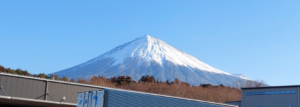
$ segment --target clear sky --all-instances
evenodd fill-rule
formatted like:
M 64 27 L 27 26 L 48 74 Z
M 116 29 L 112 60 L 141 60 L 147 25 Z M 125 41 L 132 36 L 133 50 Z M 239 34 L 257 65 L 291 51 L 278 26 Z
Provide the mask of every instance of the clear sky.
M 51 73 L 77 65 L 102 54 L 117 46 L 147 34 L 158 38 L 179 49 L 196 57 L 202 61 L 214 67 L 229 73 L 236 74 L 243 74 L 252 79 L 257 80 L 263 80 L 270 85 L 285 85 L 300 84 L 300 0 L 294 0 L 193 0 L 135 0 L 77 0 L 0 0 L 0 65 L 15 69 L 19 68 L 27 70 L 31 73 Z

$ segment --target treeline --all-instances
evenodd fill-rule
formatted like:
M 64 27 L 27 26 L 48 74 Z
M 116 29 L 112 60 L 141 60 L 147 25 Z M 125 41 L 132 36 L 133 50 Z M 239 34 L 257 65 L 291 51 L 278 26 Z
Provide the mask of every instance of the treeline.
M 132 78 L 128 76 L 121 76 L 109 78 L 105 78 L 100 76 L 95 76 L 88 81 L 84 81 L 84 83 L 95 85 L 111 87 L 131 90 L 147 92 L 152 93 L 168 95 L 181 97 L 210 101 L 223 103 L 227 101 L 234 101 L 241 100 L 241 92 L 239 89 L 232 87 L 224 86 L 221 84 L 217 86 L 214 86 L 210 84 L 201 84 L 198 86 L 192 86 L 189 84 L 185 82 L 180 81 L 179 79 L 175 79 L 174 81 L 168 82 L 170 81 L 163 82 L 155 80 L 156 79 L 152 76 L 147 76 L 149 75 L 141 77 L 137 82 L 132 80 Z
M 175 96 L 196 99 L 223 103 L 227 101 L 234 101 L 241 100 L 241 92 L 239 89 L 232 87 L 224 86 L 221 84 L 217 86 L 215 86 L 208 84 L 201 84 L 198 86 L 193 86 L 185 82 L 180 81 L 179 79 L 175 79 L 174 81 L 166 81 L 164 82 L 156 80 L 154 76 L 145 75 L 147 76 L 142 76 L 138 81 L 134 81 L 130 76 L 121 76 L 109 78 L 107 78 L 99 76 L 95 76 L 89 80 L 79 79 L 76 82 L 78 83 L 82 83 L 109 87 L 126 89 L 131 90 L 146 92 L 160 94 Z M 74 82 L 74 79 L 70 79 L 70 80 L 66 77 L 60 78 L 56 75 L 54 75 L 48 76 L 43 73 L 37 74 L 31 74 L 26 70 L 18 69 L 16 70 L 8 68 L 4 68 L 4 67 L 0 65 L 0 72 L 3 72 L 15 74 L 31 76 L 43 78 L 47 78 L 64 81 Z
M 247 80 L 247 81 L 241 79 L 236 81 L 233 83 L 233 86 L 238 89 L 240 89 L 246 87 L 260 87 L 269 86 L 262 80 L 253 80 L 255 81 L 251 80 Z
M 47 75 L 43 73 L 35 74 L 30 74 L 27 70 L 23 70 L 19 68 L 17 69 L 5 68 L 4 66 L 0 65 L 0 72 L 15 74 L 22 75 L 37 77 L 42 78 L 54 79 L 56 80 L 67 81 L 74 82 L 74 79 L 69 80 L 68 78 L 64 76 L 63 78 L 59 78 L 58 76 L 54 74 L 50 76 Z
M 19 69 L 19 68 L 15 70 L 15 69 L 8 68 L 2 67 L 4 66 L 0 65 L 0 72 L 10 73 L 14 74 L 25 75 L 30 76 L 30 73 L 26 70 Z

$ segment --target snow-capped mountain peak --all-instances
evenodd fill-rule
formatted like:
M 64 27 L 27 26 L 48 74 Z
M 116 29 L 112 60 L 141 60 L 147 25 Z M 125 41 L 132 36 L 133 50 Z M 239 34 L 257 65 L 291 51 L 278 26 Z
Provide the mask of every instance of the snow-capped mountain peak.
M 122 63 L 126 58 L 131 57 L 140 57 L 139 63 L 143 63 L 145 61 L 150 61 L 152 60 L 158 63 L 162 66 L 163 66 L 163 62 L 168 61 L 173 62 L 174 64 L 201 70 L 204 70 L 210 72 L 220 73 L 229 74 L 229 73 L 224 72 L 214 68 L 202 62 L 193 56 L 190 55 L 173 47 L 169 45 L 163 41 L 157 38 L 147 35 L 140 38 L 136 39 L 135 40 L 120 46 L 105 54 L 104 57 L 109 58 L 113 58 L 116 60 L 113 65 L 116 65 Z
M 96 76 L 102 76 L 110 78 L 110 77 L 123 75 L 130 76 L 135 80 L 137 80 L 146 75 L 152 75 L 156 78 L 161 81 L 165 81 L 167 80 L 172 81 L 176 78 L 189 83 L 193 85 L 196 85 L 208 83 L 217 85 L 221 84 L 226 85 L 231 85 L 235 81 L 239 79 L 244 79 L 246 78 L 239 77 L 217 69 L 201 61 L 195 57 L 177 49 L 174 47 L 157 38 L 147 35 L 136 39 L 132 41 L 119 46 L 101 55 L 86 62 L 70 68 L 57 72 L 55 73 L 61 76 L 65 76 L 76 79 L 81 78 L 87 79 Z

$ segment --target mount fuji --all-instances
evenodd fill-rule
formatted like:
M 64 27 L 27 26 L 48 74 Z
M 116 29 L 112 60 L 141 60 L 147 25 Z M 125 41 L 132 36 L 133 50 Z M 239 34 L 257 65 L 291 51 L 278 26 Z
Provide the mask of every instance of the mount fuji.
M 132 41 L 119 46 L 99 56 L 88 61 L 70 68 L 56 72 L 54 73 L 59 76 L 65 76 L 69 78 L 79 79 L 80 78 L 85 79 L 89 79 L 95 76 L 101 76 L 109 78 L 115 76 L 131 76 L 133 80 L 139 80 L 143 76 L 148 75 L 152 75 L 160 81 L 167 81 L 165 80 L 173 81 L 176 77 L 180 80 L 188 83 L 192 85 L 207 84 L 219 85 L 221 84 L 225 85 L 230 86 L 236 81 L 240 79 L 245 80 L 250 80 L 244 77 L 233 75 L 223 71 L 217 69 L 201 61 L 195 57 L 177 49 L 173 47 L 161 40 L 157 38 L 147 35 L 140 38 L 138 38 Z

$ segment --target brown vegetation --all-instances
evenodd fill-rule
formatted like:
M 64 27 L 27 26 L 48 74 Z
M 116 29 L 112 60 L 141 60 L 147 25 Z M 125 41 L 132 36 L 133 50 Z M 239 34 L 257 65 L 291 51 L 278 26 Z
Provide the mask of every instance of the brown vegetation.
M 174 81 L 169 83 L 163 82 L 156 82 L 153 76 L 144 76 L 137 82 L 132 81 L 130 77 L 120 76 L 109 79 L 102 77 L 97 77 L 95 76 L 88 82 L 89 84 L 96 85 L 111 87 L 118 88 L 140 91 L 152 93 L 169 95 L 174 96 L 189 98 L 202 100 L 218 102 L 223 103 L 227 101 L 232 101 L 241 100 L 241 91 L 238 89 L 221 85 L 217 86 L 213 86 L 209 84 L 204 84 L 197 86 L 192 86 L 187 83 L 181 81 L 177 79 Z

